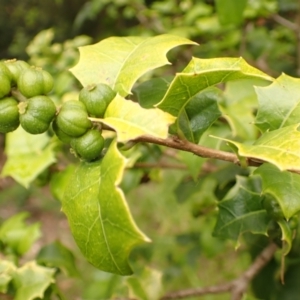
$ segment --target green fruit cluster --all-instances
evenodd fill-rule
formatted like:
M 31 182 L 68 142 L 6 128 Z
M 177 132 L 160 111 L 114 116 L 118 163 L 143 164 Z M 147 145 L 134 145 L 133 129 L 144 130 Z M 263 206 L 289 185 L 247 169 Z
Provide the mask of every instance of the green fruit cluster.
M 66 102 L 62 105 L 52 125 L 54 131 L 57 136 L 62 142 L 70 144 L 74 154 L 81 159 L 88 161 L 92 161 L 99 158 L 104 147 L 105 142 L 103 137 L 99 130 L 95 128 L 89 118 L 90 117 L 103 117 L 106 110 L 110 102 L 112 101 L 116 94 L 110 87 L 101 83 L 97 85 L 85 87 L 80 91 L 79 97 L 79 101 L 73 100 Z
M 104 147 L 105 142 L 103 136 L 90 120 L 90 117 L 103 117 L 108 106 L 116 94 L 110 87 L 104 84 L 100 84 L 86 87 L 82 89 L 79 95 L 79 100 L 71 100 L 63 103 L 59 110 L 47 94 L 53 89 L 53 78 L 49 73 L 39 68 L 33 67 L 23 61 L 17 60 L 10 60 L 8 61 L 0 62 L 0 133 L 7 133 L 15 130 L 21 125 L 24 130 L 31 134 L 40 134 L 46 132 L 51 124 L 55 134 L 62 142 L 70 144 L 74 154 L 81 159 L 88 161 L 92 161 L 99 158 Z
M 56 113 L 56 108 L 52 100 L 46 95 L 52 90 L 53 84 L 53 78 L 49 73 L 39 68 L 31 66 L 24 61 L 18 60 L 7 60 L 9 61 L 0 62 L 0 133 L 6 133 L 16 130 L 20 124 L 24 129 L 24 130 L 32 134 L 39 134 L 47 131 Z

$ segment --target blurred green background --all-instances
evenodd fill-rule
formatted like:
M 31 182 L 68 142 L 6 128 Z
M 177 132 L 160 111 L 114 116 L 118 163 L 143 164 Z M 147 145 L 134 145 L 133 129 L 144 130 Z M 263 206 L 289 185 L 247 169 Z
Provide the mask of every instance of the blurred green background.
M 243 56 L 252 65 L 275 77 L 283 72 L 292 76 L 300 76 L 300 43 L 297 37 L 300 31 L 300 12 L 298 0 L 185 0 L 181 1 L 171 0 L 156 1 L 144 0 L 93 0 L 89 1 L 77 0 L 0 0 L 0 59 L 19 58 L 50 71 L 56 81 L 52 96 L 58 103 L 77 94 L 80 87 L 74 77 L 68 71 L 78 60 L 77 47 L 97 42 L 110 36 L 142 35 L 147 36 L 169 33 L 186 37 L 199 43 L 200 47 L 188 47 L 172 50 L 173 71 L 179 71 L 193 56 L 204 58 Z M 219 171 L 210 176 L 204 173 L 195 184 L 183 170 L 135 170 L 127 173 L 123 185 L 130 207 L 139 227 L 153 239 L 153 243 L 136 249 L 131 256 L 131 263 L 138 276 L 143 277 L 145 264 L 162 272 L 165 291 L 184 288 L 210 285 L 233 279 L 249 265 L 251 258 L 248 251 L 235 252 L 233 243 L 211 237 L 215 221 L 215 204 L 233 186 L 235 176 L 243 173 L 236 166 L 219 164 Z M 99 271 L 88 265 L 77 249 L 70 235 L 65 217 L 60 212 L 60 204 L 54 199 L 45 183 L 51 180 L 51 170 L 45 170 L 28 191 L 8 179 L 0 179 L 0 219 L 5 219 L 19 211 L 25 210 L 30 211 L 32 220 L 41 222 L 43 235 L 39 247 L 58 238 L 75 253 L 81 278 L 60 277 L 59 286 L 67 294 L 66 299 L 79 299 L 90 300 L 109 299 L 112 294 L 121 295 L 126 279 Z M 162 155 L 160 147 L 153 146 L 145 150 L 146 162 L 156 162 Z M 0 170 L 4 160 L 4 136 L 0 134 Z M 73 158 L 63 157 L 58 168 L 63 168 L 68 164 L 74 162 Z M 198 191 L 190 200 L 190 194 L 184 192 L 190 188 L 189 183 Z M 202 299 L 229 299 L 228 295 L 202 297 Z M 204 208 L 206 215 L 196 215 Z M 203 163 L 199 160 L 196 166 L 200 169 Z M 199 204 L 197 199 L 205 199 L 204 203 Z M 154 278 L 159 282 L 159 276 L 153 274 Z M 209 193 L 215 189 L 217 195 Z
M 193 55 L 201 57 L 236 56 L 242 55 L 253 64 L 270 73 L 275 74 L 283 72 L 293 75 L 297 73 L 297 40 L 296 36 L 298 15 L 298 0 L 233 0 L 229 1 L 197 0 L 166 0 L 162 1 L 138 0 L 93 0 L 89 1 L 77 0 L 25 0 L 21 1 L 11 0 L 0 0 L 0 57 L 27 59 L 26 47 L 36 34 L 45 29 L 53 28 L 55 35 L 53 42 L 61 43 L 80 35 L 87 35 L 95 42 L 110 36 L 143 35 L 150 36 L 165 33 L 172 33 L 190 38 L 202 45 L 194 51 Z M 288 22 L 281 21 L 283 16 Z M 184 55 L 189 56 L 190 52 Z

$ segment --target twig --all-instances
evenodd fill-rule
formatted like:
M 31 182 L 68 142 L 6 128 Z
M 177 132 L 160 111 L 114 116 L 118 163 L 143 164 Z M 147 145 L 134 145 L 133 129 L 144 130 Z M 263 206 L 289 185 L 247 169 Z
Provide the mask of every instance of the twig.
M 236 279 L 227 283 L 215 286 L 200 288 L 190 289 L 174 292 L 168 293 L 161 298 L 161 300 L 178 299 L 186 298 L 204 295 L 209 294 L 218 294 L 227 292 L 231 292 L 231 300 L 241 300 L 248 287 L 249 284 L 252 280 L 259 272 L 272 258 L 277 248 L 276 244 L 271 243 L 258 255 L 251 266 L 242 274 Z
M 192 153 L 198 156 L 205 158 L 210 158 L 215 159 L 222 160 L 234 163 L 239 165 L 240 163 L 238 157 L 233 153 L 209 148 L 189 142 L 189 141 L 182 140 L 177 137 L 171 137 L 164 139 L 159 138 L 150 136 L 142 136 L 134 140 L 137 142 L 143 142 L 156 144 Z M 265 162 L 256 159 L 248 158 L 247 162 L 249 166 L 258 166 Z
M 298 30 L 298 26 L 294 23 L 283 17 L 277 14 L 274 14 L 272 17 L 273 20 L 277 22 L 277 23 L 294 31 L 297 31 Z

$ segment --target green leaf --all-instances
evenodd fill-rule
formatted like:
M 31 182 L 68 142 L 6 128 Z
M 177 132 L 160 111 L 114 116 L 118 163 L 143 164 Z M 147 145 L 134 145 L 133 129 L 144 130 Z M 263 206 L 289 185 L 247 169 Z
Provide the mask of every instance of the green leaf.
M 131 298 L 143 300 L 158 300 L 162 296 L 163 290 L 162 279 L 162 275 L 159 271 L 149 268 L 145 268 L 142 273 L 142 274 L 130 277 L 126 280 L 129 287 L 129 297 Z
M 240 1 L 232 0 L 216 0 L 216 7 L 218 15 L 219 20 L 222 25 L 226 25 L 230 24 L 239 25 L 242 23 L 243 19 L 243 13 L 245 8 L 247 4 L 247 0 L 238 0 Z
M 133 89 L 133 93 L 138 100 L 139 104 L 144 108 L 151 108 L 160 101 L 161 101 L 165 94 L 169 86 L 173 79 L 174 78 L 170 76 L 168 77 L 154 78 L 147 81 L 141 83 L 136 87 Z
M 192 98 L 181 112 L 177 119 L 176 126 L 177 124 L 177 131 L 179 135 L 193 143 L 198 143 L 202 135 L 221 115 L 221 113 L 218 107 L 218 100 L 220 99 L 220 95 L 221 91 L 216 88 L 210 88 L 196 95 Z
M 300 79 L 291 77 L 287 75 L 283 74 L 275 80 L 272 84 L 266 87 L 256 87 L 256 91 L 259 103 L 259 107 L 255 125 L 263 132 L 270 130 L 274 130 L 297 123 L 299 123 L 300 109 Z
M 35 261 L 31 261 L 22 266 L 21 268 L 17 269 L 13 276 L 13 282 L 16 289 L 16 294 L 13 300 L 32 300 L 38 298 L 43 299 L 44 293 L 47 288 L 53 283 L 55 282 L 54 277 L 55 269 L 48 268 L 37 265 Z
M 141 243 L 150 241 L 137 227 L 132 218 L 123 193 L 118 187 L 123 176 L 126 163 L 125 158 L 119 153 L 115 140 L 110 146 L 103 160 L 90 163 L 81 163 L 74 173 L 66 190 L 62 205 L 63 212 L 67 215 L 72 233 L 77 244 L 82 252 L 91 264 L 104 271 L 122 275 L 128 275 L 132 273 L 131 269 L 127 261 L 129 253 L 134 246 Z
M 117 132 L 117 136 L 118 142 L 126 142 L 143 135 L 148 135 L 160 138 L 166 138 L 168 134 L 169 125 L 173 123 L 175 119 L 174 117 L 156 108 L 149 109 L 145 109 L 141 107 L 136 103 L 118 96 L 111 102 L 106 111 L 104 119 L 99 120 L 103 123 L 112 128 Z
M 7 156 L 7 160 L 2 171 L 2 176 L 11 176 L 18 182 L 27 188 L 28 188 L 31 182 L 45 169 L 56 161 L 53 149 L 55 144 L 49 144 L 50 140 L 49 136 L 45 132 L 44 134 L 32 135 L 24 131 L 20 126 L 17 130 L 6 135 L 6 143 L 5 152 Z
M 70 70 L 83 86 L 100 83 L 105 83 L 109 85 L 122 96 L 127 96 L 131 91 L 132 86 L 142 75 L 149 71 L 169 63 L 166 57 L 166 53 L 171 49 L 177 46 L 187 44 L 196 45 L 196 43 L 184 38 L 167 34 L 163 34 L 155 37 L 111 37 L 89 46 L 79 47 L 80 55 L 80 59 L 77 65 Z
M 276 199 L 279 204 L 286 219 L 289 220 L 292 216 L 300 211 L 300 175 L 296 174 L 286 171 L 281 171 L 273 165 L 269 164 L 264 164 L 256 169 L 253 174 L 261 177 L 262 183 L 262 194 L 270 194 Z
M 216 226 L 213 233 L 216 236 L 235 240 L 238 246 L 241 235 L 246 232 L 251 232 L 255 234 L 260 234 L 267 235 L 267 231 L 269 220 L 266 211 L 262 208 L 261 203 L 260 188 L 256 178 L 248 178 L 237 176 L 237 180 L 236 184 L 227 194 L 219 204 L 219 213 Z
M 8 289 L 8 286 L 12 279 L 14 273 L 16 269 L 16 266 L 10 261 L 5 260 L 1 259 L 0 264 L 0 293 L 6 293 Z
M 39 264 L 43 264 L 49 267 L 54 267 L 59 269 L 63 271 L 66 275 L 71 276 L 76 276 L 79 274 L 75 264 L 75 259 L 73 253 L 67 248 L 58 241 L 52 243 L 45 246 L 41 249 L 36 257 L 36 259 Z
M 205 59 L 193 58 L 186 68 L 182 72 L 177 74 L 171 84 L 167 92 L 161 102 L 157 104 L 157 107 L 177 117 L 185 105 L 198 93 L 209 87 L 213 86 L 220 83 L 224 83 L 233 80 L 256 78 L 262 79 L 268 81 L 273 81 L 273 78 L 269 76 L 257 69 L 247 64 L 245 60 L 241 58 L 221 58 Z
M 207 159 L 197 156 L 192 153 L 188 152 L 181 151 L 177 153 L 180 159 L 187 167 L 190 174 L 194 180 L 195 182 L 201 171 L 201 169 L 203 165 L 207 160 Z
M 75 165 L 71 164 L 69 164 L 66 168 L 65 170 L 55 173 L 51 176 L 50 184 L 50 188 L 51 192 L 55 199 L 61 202 L 63 198 L 64 193 L 69 181 L 75 170 Z
M 221 104 L 220 109 L 222 111 L 222 115 L 228 122 L 233 131 L 233 135 L 243 139 L 244 140 L 253 140 L 257 139 L 258 133 L 258 129 L 254 125 L 254 119 L 255 121 L 254 113 L 257 108 L 258 103 L 257 100 L 257 96 L 255 92 L 254 86 L 263 86 L 269 84 L 267 81 L 258 79 L 247 79 L 249 80 L 232 81 L 227 83 L 224 93 L 224 100 Z
M 40 224 L 38 223 L 27 225 L 24 220 L 28 217 L 28 213 L 24 212 L 15 215 L 10 218 L 3 223 L 0 228 L 0 240 L 8 247 L 13 251 L 19 255 L 23 255 L 30 249 L 33 244 L 41 235 L 40 228 Z
M 253 145 L 244 144 L 233 141 L 227 139 L 223 139 L 236 146 L 238 150 L 238 154 L 242 157 L 248 157 L 253 158 L 274 164 L 276 166 L 281 170 L 287 170 L 299 172 L 300 170 L 300 133 L 298 129 L 299 124 L 297 124 L 264 133 Z
M 282 238 L 281 239 L 283 242 L 282 255 L 287 255 L 290 251 L 292 247 L 293 235 L 293 233 L 288 224 L 286 220 L 281 220 L 277 222 L 281 229 L 282 234 Z

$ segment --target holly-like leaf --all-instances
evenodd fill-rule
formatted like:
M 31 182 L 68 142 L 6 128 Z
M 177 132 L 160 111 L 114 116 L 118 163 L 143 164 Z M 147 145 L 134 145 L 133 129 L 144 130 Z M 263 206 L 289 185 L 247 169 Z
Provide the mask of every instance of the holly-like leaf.
M 284 74 L 283 74 L 275 80 L 272 84 L 266 87 L 256 87 L 256 91 L 259 103 L 259 107 L 255 125 L 263 132 L 274 130 L 300 122 L 300 117 L 300 78 L 294 78 Z
M 40 229 L 40 223 L 35 223 L 30 225 L 26 225 L 25 220 L 29 215 L 28 213 L 24 212 L 15 215 L 11 217 L 4 222 L 3 223 L 0 228 L 0 240 L 13 252 L 19 254 L 17 255 L 22 255 L 26 253 L 31 247 L 35 241 L 39 238 L 41 234 Z
M 143 272 L 138 276 L 134 276 L 130 277 L 126 280 L 129 288 L 129 297 L 131 298 L 143 300 L 159 300 L 162 295 L 163 291 L 162 278 L 162 274 L 158 271 L 153 269 L 145 268 Z
M 286 220 L 283 219 L 278 221 L 278 225 L 280 226 L 282 234 L 281 241 L 282 239 L 283 243 L 282 255 L 287 255 L 290 251 L 292 247 L 293 233 L 293 232 L 290 228 Z
M 246 232 L 251 232 L 255 234 L 260 234 L 267 235 L 268 224 L 270 220 L 265 210 L 262 208 L 259 184 L 255 178 L 248 178 L 237 176 L 237 181 L 235 186 L 233 187 L 219 204 L 219 213 L 216 226 L 213 234 L 219 237 L 232 239 L 236 241 L 237 245 L 239 245 L 239 240 L 242 234 Z
M 53 283 L 55 282 L 54 277 L 55 269 L 48 268 L 37 265 L 35 261 L 30 261 L 24 265 L 20 268 L 16 270 L 13 276 L 13 282 L 16 289 L 16 294 L 13 300 L 32 300 L 38 298 L 43 299 L 44 293 L 47 288 Z
M 46 133 L 36 135 L 32 135 L 24 131 L 20 126 L 17 130 L 6 135 L 6 141 L 5 152 L 7 156 L 7 160 L 2 170 L 2 176 L 11 176 L 18 182 L 27 188 L 28 188 L 31 182 L 45 169 L 56 161 L 54 151 L 53 152 L 54 144 L 49 144 L 50 138 Z
M 122 178 L 126 164 L 126 160 L 120 153 L 117 148 L 115 140 L 113 141 L 102 161 L 98 161 L 91 163 L 82 162 L 76 170 L 67 187 L 62 204 L 62 210 L 67 215 L 72 233 L 77 244 L 82 252 L 90 263 L 101 270 L 121 275 L 130 275 L 132 272 L 127 260 L 131 249 L 136 245 L 145 242 L 149 242 L 149 240 L 137 227 L 132 218 L 123 193 L 118 186 Z
M 133 89 L 133 93 L 137 99 L 140 105 L 144 108 L 153 108 L 154 105 L 161 101 L 165 94 L 169 86 L 173 79 L 173 77 L 169 76 L 165 77 L 153 78 L 144 82 L 140 83 L 138 86 Z
M 184 138 L 192 142 L 197 144 L 202 135 L 221 115 L 221 113 L 218 107 L 218 101 L 220 98 L 220 90 L 216 88 L 210 88 L 196 95 L 192 98 L 181 112 L 177 119 L 176 125 L 178 134 Z
M 292 216 L 300 211 L 300 175 L 296 174 L 286 171 L 281 171 L 273 165 L 269 164 L 264 164 L 258 168 L 254 171 L 254 175 L 260 176 L 262 181 L 262 193 L 271 195 L 276 199 L 279 204 L 286 219 L 289 220 Z
M 300 171 L 300 137 L 299 124 L 296 124 L 265 133 L 252 145 L 244 144 L 236 142 L 231 140 L 223 139 L 227 141 L 237 147 L 238 154 L 242 157 L 248 157 L 253 158 L 274 164 L 276 166 L 281 170 Z
M 0 293 L 6 293 L 8 288 L 8 286 L 12 279 L 14 273 L 16 269 L 16 267 L 12 262 L 7 260 L 1 259 L 0 264 Z
M 273 81 L 273 78 L 269 76 L 257 69 L 247 64 L 243 58 L 223 58 L 205 59 L 193 58 L 186 68 L 182 72 L 177 74 L 171 84 L 167 92 L 161 102 L 157 104 L 157 107 L 177 117 L 185 105 L 198 93 L 209 87 L 213 86 L 219 83 L 224 83 L 233 80 L 256 78 L 262 79 L 268 81 Z
M 58 241 L 53 242 L 53 243 L 46 245 L 41 249 L 36 257 L 37 263 L 45 265 L 48 267 L 54 267 L 59 269 L 69 276 L 75 276 L 79 274 L 76 268 L 75 259 L 73 253 L 67 248 Z
M 105 83 L 109 85 L 121 95 L 125 97 L 129 94 L 134 83 L 144 74 L 149 71 L 169 63 L 166 57 L 166 53 L 171 49 L 177 46 L 187 44 L 196 45 L 196 43 L 184 38 L 167 34 L 163 34 L 155 37 L 111 37 L 89 46 L 79 47 L 80 55 L 80 59 L 77 65 L 70 70 L 80 82 L 84 86 L 101 83 Z
M 247 80 L 232 81 L 227 83 L 224 93 L 224 101 L 221 102 L 220 108 L 222 115 L 228 122 L 233 132 L 233 135 L 243 139 L 244 140 L 255 140 L 258 135 L 258 130 L 254 123 L 255 118 L 254 113 L 257 108 L 258 104 L 257 97 L 254 86 L 264 86 L 269 84 L 267 81 L 258 79 L 249 79 Z
M 166 138 L 168 134 L 169 125 L 174 122 L 175 118 L 169 114 L 162 111 L 156 108 L 149 109 L 145 109 L 139 106 L 139 104 L 133 102 L 125 99 L 117 95 L 107 108 L 104 119 L 101 119 L 101 122 L 114 129 L 117 133 L 117 140 L 120 142 L 126 142 L 143 135 L 148 135 L 160 138 Z

